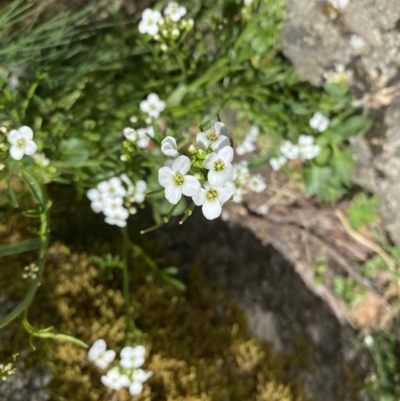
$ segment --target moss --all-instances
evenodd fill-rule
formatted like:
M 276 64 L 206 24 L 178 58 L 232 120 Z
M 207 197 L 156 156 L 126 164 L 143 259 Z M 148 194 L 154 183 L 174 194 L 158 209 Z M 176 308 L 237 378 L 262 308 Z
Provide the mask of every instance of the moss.
M 144 343 L 149 351 L 145 368 L 153 370 L 154 375 L 145 386 L 141 400 L 192 401 L 231 400 L 306 401 L 302 387 L 290 380 L 290 367 L 291 355 L 273 355 L 269 345 L 258 342 L 247 333 L 245 316 L 236 303 L 225 293 L 212 287 L 202 276 L 199 269 L 194 268 L 186 291 L 182 293 L 170 288 L 162 289 L 146 281 L 147 268 L 136 261 L 131 267 L 132 305 L 136 322 L 144 334 L 139 341 Z M 125 323 L 123 312 L 123 299 L 120 287 L 120 272 L 116 269 L 113 280 L 108 281 L 106 275 L 98 275 L 99 271 L 86 252 L 74 252 L 60 242 L 50 247 L 45 278 L 29 313 L 31 323 L 39 329 L 52 325 L 57 331 L 74 335 L 90 344 L 98 338 L 104 338 L 110 347 L 117 350 L 123 346 Z M 109 392 L 100 382 L 101 372 L 88 361 L 86 351 L 72 344 L 37 340 L 38 351 L 30 354 L 26 363 L 32 365 L 47 363 L 51 368 L 54 376 L 48 388 L 53 401 L 71 400 L 71 395 L 78 401 L 97 401 L 111 399 Z M 91 253 L 98 254 L 111 250 L 113 246 L 103 241 L 91 243 Z M 131 400 L 129 393 L 124 389 L 117 393 L 119 401 Z

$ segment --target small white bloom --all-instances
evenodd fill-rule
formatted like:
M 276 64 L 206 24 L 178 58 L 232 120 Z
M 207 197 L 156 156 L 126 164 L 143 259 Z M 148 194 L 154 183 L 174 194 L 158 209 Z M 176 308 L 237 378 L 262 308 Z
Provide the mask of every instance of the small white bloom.
M 309 124 L 311 128 L 318 130 L 320 132 L 324 132 L 328 127 L 330 122 L 329 118 L 328 118 L 320 112 L 316 112 L 310 120 Z
M 103 339 L 99 339 L 94 342 L 92 346 L 88 352 L 88 359 L 93 362 L 99 367 L 103 369 L 107 368 L 108 365 L 114 360 L 115 356 L 115 351 L 111 350 L 106 350 L 107 346 L 106 347 L 106 343 Z
M 256 147 L 253 141 L 247 139 L 247 136 L 242 143 L 242 144 L 237 146 L 235 150 L 236 150 L 236 154 L 240 156 L 244 155 L 244 154 L 253 152 L 256 148 Z
M 140 102 L 140 109 L 150 117 L 158 118 L 160 114 L 165 108 L 165 102 L 161 100 L 160 100 L 158 95 L 154 93 L 150 93 L 147 97 L 147 99 Z
M 331 4 L 331 5 L 340 10 L 346 8 L 349 3 L 350 0 L 328 0 Z
M 111 197 L 122 197 L 126 196 L 126 191 L 124 187 L 122 185 L 120 178 L 116 177 L 114 177 L 106 181 L 100 182 L 97 187 L 97 188 L 104 198 Z
M 196 137 L 196 140 L 199 147 L 204 150 L 207 150 L 210 145 L 213 151 L 217 151 L 222 148 L 226 146 L 230 146 L 229 136 L 230 136 L 229 132 L 223 123 L 219 122 L 215 122 L 210 129 L 204 132 L 199 132 Z
M 137 381 L 134 381 L 130 384 L 129 389 L 130 394 L 134 396 L 139 394 L 142 392 L 143 386 L 141 382 Z
M 352 48 L 356 50 L 358 50 L 364 47 L 365 45 L 365 40 L 360 36 L 356 34 L 352 34 L 349 42 Z
M 36 144 L 33 140 L 33 132 L 31 128 L 27 126 L 22 126 L 17 130 L 12 130 L 9 132 L 7 137 L 8 141 L 11 145 L 9 152 L 11 157 L 15 160 L 21 160 L 25 154 L 31 156 L 36 152 L 37 148 Z
M 130 179 L 124 172 L 123 174 L 121 174 L 119 178 L 121 179 L 121 181 L 125 183 L 127 188 L 127 191 L 126 196 L 132 195 L 134 190 L 134 187 L 131 180 Z
M 198 206 L 202 206 L 202 210 L 203 214 L 208 220 L 212 220 L 220 216 L 222 212 L 222 205 L 229 200 L 232 196 L 234 192 L 234 187 L 231 185 L 226 185 L 217 187 L 213 186 L 212 187 L 207 181 L 204 185 L 204 190 L 202 187 L 197 195 L 193 197 L 193 202 Z
M 33 159 L 34 159 L 36 163 L 44 167 L 46 167 L 50 164 L 50 160 L 43 154 L 41 153 L 39 154 L 35 154 L 33 155 Z
M 119 197 L 114 197 L 112 198 L 107 198 L 104 200 L 103 209 L 103 213 L 107 216 L 111 216 L 122 207 L 123 203 L 123 198 Z
M 257 174 L 257 175 L 252 176 L 249 182 L 249 188 L 255 192 L 261 192 L 265 190 L 267 186 L 264 181 L 261 175 Z
M 227 221 L 229 221 L 230 217 L 230 215 L 228 211 L 224 210 L 223 210 L 221 214 L 221 219 L 226 222 Z
M 123 375 L 119 372 L 118 368 L 114 368 L 107 372 L 106 376 L 101 376 L 101 382 L 106 386 L 114 390 L 119 390 L 123 387 L 127 387 L 130 385 L 130 381 L 128 377 L 129 376 Z
M 221 186 L 233 178 L 233 167 L 231 163 L 233 159 L 233 150 L 230 146 L 226 146 L 219 150 L 218 153 L 213 152 L 209 154 L 203 162 L 203 167 L 209 170 L 207 177 L 210 185 L 215 186 Z
M 138 135 L 135 129 L 129 127 L 125 127 L 123 131 L 123 134 L 127 140 L 132 141 L 132 142 L 137 140 L 138 139 Z
M 248 135 L 247 133 L 247 138 L 253 140 L 253 141 L 257 140 L 260 131 L 258 126 L 252 125 L 254 126 L 251 126 Z
M 269 209 L 268 205 L 264 204 L 261 205 L 256 209 L 257 213 L 264 216 L 268 214 L 269 213 Z
M 161 150 L 164 154 L 173 158 L 177 157 L 180 154 L 177 150 L 177 144 L 175 138 L 174 138 L 170 136 L 166 136 L 161 143 Z
M 133 372 L 132 377 L 132 381 L 143 383 L 147 381 L 151 376 L 152 378 L 153 373 L 154 372 L 150 371 L 145 372 L 145 371 L 141 369 L 137 369 Z
M 371 335 L 367 335 L 364 339 L 364 343 L 369 347 L 373 345 L 374 343 L 374 339 Z
M 276 171 L 280 170 L 281 167 L 286 164 L 287 160 L 284 156 L 281 156 L 277 158 L 271 158 L 269 162 L 273 170 Z
M 133 201 L 137 203 L 143 203 L 145 198 L 145 192 L 147 188 L 147 184 L 145 181 L 141 180 L 138 180 L 135 185 L 131 196 L 132 200 Z
M 121 358 L 120 365 L 124 368 L 129 369 L 134 368 L 138 368 L 142 366 L 145 360 L 144 355 L 145 357 L 145 347 L 141 345 L 134 347 L 127 346 L 122 349 L 120 354 Z
M 116 225 L 120 227 L 125 227 L 127 224 L 126 220 L 128 219 L 129 215 L 129 211 L 123 207 L 119 207 L 119 208 L 111 210 L 109 210 L 105 218 L 105 222 L 108 224 L 112 225 Z
M 91 201 L 91 206 L 92 210 L 96 213 L 103 211 L 104 204 L 105 198 L 101 192 L 97 189 L 94 188 L 87 191 L 87 196 Z
M 129 120 L 132 124 L 134 124 L 138 122 L 138 117 L 133 115 L 133 116 L 130 117 Z
M 159 182 L 165 189 L 165 196 L 168 201 L 173 204 L 177 204 L 183 195 L 193 197 L 200 191 L 200 184 L 198 179 L 191 175 L 186 175 L 190 168 L 190 159 L 186 156 L 183 155 L 176 158 L 170 167 L 167 166 L 161 167 L 158 173 L 158 178 Z
M 298 145 L 301 146 L 305 146 L 312 145 L 314 142 L 314 137 L 309 135 L 300 135 L 298 139 Z
M 145 119 L 145 123 L 148 125 L 150 125 L 152 121 L 151 117 L 146 117 Z
M 138 128 L 137 133 L 139 138 L 137 144 L 140 148 L 144 149 L 147 148 L 150 142 L 150 138 L 154 137 L 154 130 L 152 126 L 150 126 L 146 128 Z
M 233 178 L 231 178 L 235 181 L 237 181 L 242 185 L 247 185 L 248 182 L 251 177 L 248 167 L 248 165 L 247 161 L 243 160 L 241 162 L 234 164 L 233 165 Z
M 310 160 L 318 156 L 321 150 L 321 146 L 319 145 L 306 145 L 308 146 L 303 146 L 299 148 L 299 155 L 300 159 L 305 160 Z
M 292 142 L 288 140 L 282 145 L 281 144 L 280 150 L 284 157 L 288 159 L 297 159 L 299 155 L 299 150 L 298 146 L 293 144 Z
M 157 34 L 159 30 L 158 23 L 161 19 L 161 13 L 158 11 L 147 8 L 143 11 L 141 20 L 138 27 L 140 33 L 144 34 L 146 33 L 152 36 L 156 35 Z
M 187 13 L 187 9 L 183 6 L 179 6 L 179 4 L 175 2 L 169 2 L 167 6 L 164 11 L 164 15 L 169 17 L 172 21 L 177 22 Z

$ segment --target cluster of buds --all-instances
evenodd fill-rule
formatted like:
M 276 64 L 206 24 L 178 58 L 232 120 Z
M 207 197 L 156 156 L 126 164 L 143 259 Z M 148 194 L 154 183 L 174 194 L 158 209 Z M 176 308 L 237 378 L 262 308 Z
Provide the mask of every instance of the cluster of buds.
M 25 279 L 31 278 L 33 281 L 37 276 L 37 272 L 39 271 L 39 267 L 34 263 L 31 263 L 23 268 L 24 272 L 22 274 L 22 278 Z
M 8 377 L 14 374 L 16 370 L 13 365 L 12 363 L 6 363 L 4 364 L 0 364 L 0 377 L 2 381 L 8 380 L 7 379 Z
M 106 374 L 101 377 L 101 382 L 106 386 L 114 390 L 119 390 L 124 387 L 128 388 L 131 395 L 137 395 L 141 393 L 143 388 L 143 383 L 147 381 L 153 374 L 153 372 L 140 369 L 145 361 L 145 355 L 146 351 L 144 346 L 140 345 L 134 347 L 127 346 L 123 348 L 120 353 L 120 360 L 117 365 L 111 368 Z M 117 352 L 111 350 L 107 350 L 106 342 L 102 339 L 97 339 L 88 351 L 88 359 L 101 369 L 107 369 L 114 360 Z

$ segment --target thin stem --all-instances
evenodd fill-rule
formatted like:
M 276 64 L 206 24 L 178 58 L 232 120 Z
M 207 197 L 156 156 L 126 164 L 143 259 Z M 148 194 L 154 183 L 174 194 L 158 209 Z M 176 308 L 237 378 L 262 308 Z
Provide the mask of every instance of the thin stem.
M 181 220 L 180 220 L 179 224 L 182 225 L 186 220 L 189 216 L 191 216 L 195 207 L 195 204 L 193 203 L 188 207 L 190 208 L 186 209 L 185 214 Z
M 163 223 L 158 224 L 148 228 L 140 231 L 140 235 L 141 233 L 142 235 L 155 230 L 163 226 L 164 225 L 164 221 Z
M 173 206 L 168 214 L 169 215 L 164 216 L 163 219 L 164 223 L 168 223 L 173 214 L 175 210 L 179 204 L 179 202 L 177 203 Z
M 44 272 L 46 260 L 46 255 L 48 247 L 49 239 L 49 210 L 41 213 L 40 218 L 41 225 L 39 234 L 41 245 L 39 256 L 39 261 L 38 265 L 39 269 L 36 277 L 33 281 L 29 290 L 24 299 L 8 314 L 1 319 L 0 320 L 0 328 L 4 327 L 28 309 L 33 300 L 34 297 L 39 286 Z
M 128 232 L 126 226 L 121 229 L 123 237 L 123 263 L 122 267 L 123 281 L 123 292 L 125 308 L 126 320 L 126 329 L 125 338 L 126 340 L 130 331 L 137 331 L 137 329 L 130 310 L 130 301 L 129 282 L 128 259 L 128 253 L 131 243 Z
M 160 193 L 164 191 L 164 188 L 160 188 L 160 189 L 148 192 L 149 193 L 145 193 L 145 196 L 150 196 Z

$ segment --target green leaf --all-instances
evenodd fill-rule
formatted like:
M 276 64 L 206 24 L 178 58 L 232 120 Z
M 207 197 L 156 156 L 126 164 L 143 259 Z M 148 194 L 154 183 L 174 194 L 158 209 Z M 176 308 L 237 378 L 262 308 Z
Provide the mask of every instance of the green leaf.
M 19 206 L 17 199 L 17 198 L 14 191 L 11 186 L 11 182 L 9 182 L 7 189 L 7 197 L 10 203 L 14 208 L 18 208 Z
M 185 284 L 178 280 L 169 276 L 165 276 L 163 277 L 164 281 L 168 283 L 174 287 L 179 290 L 184 291 L 186 288 Z
M 63 160 L 68 164 L 75 167 L 77 165 L 79 165 L 86 161 L 89 157 L 89 153 L 83 140 L 76 138 L 70 138 L 63 144 L 62 148 L 62 152 Z
M 379 200 L 374 197 L 369 197 L 365 194 L 359 194 L 354 197 L 351 206 L 346 210 L 349 221 L 353 228 L 357 230 L 363 226 L 363 225 L 375 222 L 377 219 L 376 209 L 379 205 Z
M 43 199 L 43 195 L 41 187 L 35 177 L 34 177 L 26 171 L 22 169 L 21 174 L 21 175 L 23 179 L 28 186 L 33 196 L 40 205 L 43 205 L 44 201 Z
M 347 140 L 349 137 L 355 136 L 369 129 L 371 125 L 371 120 L 365 117 L 361 116 L 354 116 L 349 118 L 337 127 L 335 128 L 335 132 L 338 137 L 341 141 Z
M 176 275 L 178 273 L 178 269 L 175 267 L 171 267 L 173 266 L 169 267 L 168 267 L 163 270 L 164 275 L 165 274 L 172 275 Z
M 39 249 L 41 244 L 40 239 L 37 238 L 33 239 L 27 240 L 12 244 L 5 245 L 1 245 L 0 248 L 0 257 L 17 254 L 33 250 Z
M 23 214 L 24 215 L 27 217 L 32 218 L 39 218 L 41 214 L 41 212 L 40 210 L 30 209 L 31 210 L 24 211 Z

